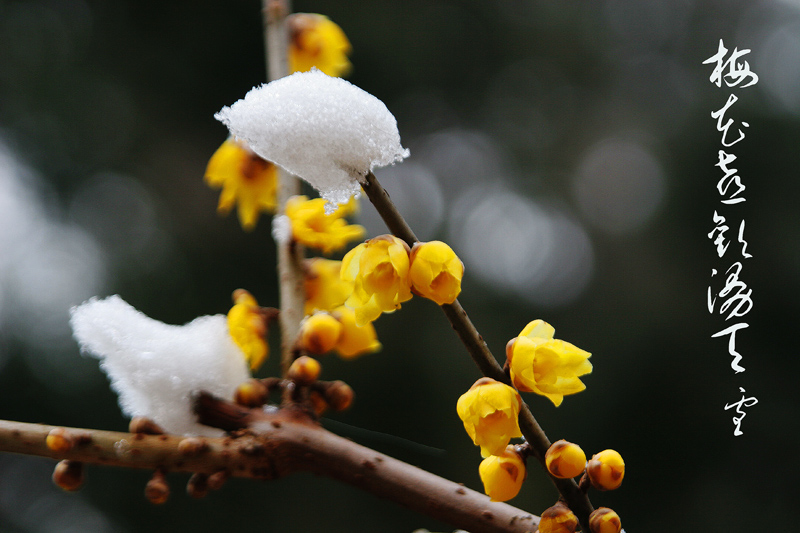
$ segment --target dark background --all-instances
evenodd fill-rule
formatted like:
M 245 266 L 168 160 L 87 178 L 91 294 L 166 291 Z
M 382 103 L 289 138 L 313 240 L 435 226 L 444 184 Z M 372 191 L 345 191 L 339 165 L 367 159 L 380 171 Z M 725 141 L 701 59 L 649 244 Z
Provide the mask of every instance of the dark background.
M 592 494 L 592 502 L 617 509 L 628 532 L 793 530 L 798 464 L 796 321 L 800 259 L 797 208 L 800 120 L 800 2 L 682 1 L 428 1 L 295 2 L 294 10 L 323 13 L 343 27 L 353 45 L 351 82 L 382 99 L 396 116 L 408 161 L 378 174 L 422 238 L 447 240 L 467 263 L 462 303 L 501 362 L 505 343 L 536 317 L 552 323 L 561 337 L 593 353 L 594 372 L 584 380 L 588 388 L 556 409 L 544 397 L 525 396 L 550 439 L 567 438 L 590 454 L 612 447 L 624 456 L 628 471 L 620 491 Z M 221 219 L 214 213 L 218 195 L 201 182 L 206 162 L 227 133 L 212 115 L 265 80 L 259 2 L 0 0 L 0 418 L 116 430 L 127 427 L 95 359 L 82 358 L 67 326 L 68 308 L 94 295 L 117 294 L 152 317 L 179 325 L 199 315 L 227 312 L 231 290 L 245 286 L 265 305 L 277 305 L 275 261 L 268 217 L 250 234 L 241 231 L 234 215 Z M 141 495 L 149 473 L 89 466 L 87 485 L 77 494 L 65 494 L 50 484 L 51 461 L 0 454 L 0 532 L 230 530 L 409 532 L 418 527 L 449 531 L 453 529 L 330 480 L 304 475 L 268 482 L 234 480 L 202 502 L 183 493 L 187 475 L 170 475 L 174 495 L 165 506 L 150 506 Z M 347 380 L 358 393 L 355 407 L 325 423 L 335 432 L 479 490 L 478 454 L 455 414 L 455 401 L 479 375 L 435 305 L 418 298 L 375 323 L 385 350 L 353 362 L 324 359 L 323 378 Z M 741 254 L 735 233 L 743 219 L 748 246 L 741 277 L 752 291 L 754 306 L 736 340 L 746 372 L 733 374 L 725 340 L 710 336 L 731 323 L 706 310 L 706 291 Z M 747 137 L 731 149 L 746 188 L 744 204 L 722 206 L 717 192 L 719 136 L 710 113 L 722 107 L 731 92 L 740 97 L 727 116 L 748 123 Z M 752 88 L 716 88 L 703 61 L 714 54 L 721 38 L 727 47 L 753 50 L 744 58 L 761 79 Z M 556 493 L 534 465 L 516 505 L 537 514 L 555 502 Z M 715 209 L 728 218 L 733 244 L 721 260 L 709 238 Z M 728 404 L 741 399 L 740 386 L 756 398 L 735 438 Z M 362 202 L 362 221 L 373 235 L 384 232 L 367 202 Z M 261 374 L 278 372 L 274 355 Z

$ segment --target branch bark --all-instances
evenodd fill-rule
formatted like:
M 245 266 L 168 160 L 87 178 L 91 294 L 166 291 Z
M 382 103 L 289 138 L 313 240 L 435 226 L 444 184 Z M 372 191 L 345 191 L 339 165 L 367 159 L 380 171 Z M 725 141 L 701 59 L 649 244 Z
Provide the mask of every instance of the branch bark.
M 276 241 L 278 258 L 278 269 L 280 304 L 281 312 L 279 316 L 281 335 L 281 370 L 284 377 L 295 356 L 294 349 L 304 311 L 305 294 L 302 268 L 303 248 L 290 239 L 285 242 Z M 289 74 L 288 61 L 288 50 L 289 37 L 285 21 L 291 11 L 291 2 L 287 0 L 262 0 L 265 52 L 268 80 L 273 81 Z M 292 196 L 300 194 L 300 181 L 278 166 L 278 216 L 285 216 L 286 201 Z
M 577 483 L 571 479 L 558 479 L 549 474 L 545 465 L 544 457 L 551 443 L 526 404 L 523 400 L 519 418 L 519 425 L 524 437 L 530 445 L 534 455 L 538 460 L 566 503 L 579 519 L 583 531 L 589 532 L 589 516 L 594 509 L 586 494 L 578 488 Z M 440 306 L 454 330 L 483 375 L 504 383 L 511 385 L 510 380 L 501 367 L 465 311 L 457 299 L 453 304 L 447 304 Z M 391 232 L 410 246 L 419 241 L 373 173 L 369 172 L 361 182 L 363 189 Z
M 333 434 L 311 421 L 302 411 L 286 408 L 269 414 L 260 409 L 248 409 L 202 394 L 196 405 L 201 421 L 239 431 L 233 436 L 200 439 L 206 446 L 192 446 L 192 454 L 182 453 L 180 444 L 186 437 L 170 435 L 150 435 L 67 428 L 63 429 L 75 444 L 68 451 L 54 451 L 47 447 L 46 437 L 56 426 L 0 421 L 0 451 L 114 466 L 212 474 L 222 471 L 233 477 L 272 479 L 303 471 L 326 476 L 352 485 L 421 513 L 474 533 L 524 533 L 537 531 L 538 517 L 504 503 L 490 501 L 487 496 Z

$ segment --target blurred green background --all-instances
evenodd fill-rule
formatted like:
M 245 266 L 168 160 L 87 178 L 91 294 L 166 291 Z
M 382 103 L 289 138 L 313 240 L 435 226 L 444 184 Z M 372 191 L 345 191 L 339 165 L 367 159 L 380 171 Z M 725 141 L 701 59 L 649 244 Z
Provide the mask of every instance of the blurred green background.
M 577 441 L 588 454 L 614 447 L 627 461 L 626 479 L 619 491 L 591 494 L 594 505 L 614 507 L 630 532 L 793 530 L 798 460 L 796 321 L 798 317 L 800 242 L 797 209 L 800 161 L 800 1 L 599 0 L 594 2 L 385 0 L 364 3 L 296 0 L 294 10 L 326 14 L 343 28 L 353 45 L 351 82 L 380 98 L 396 116 L 408 161 L 377 173 L 423 239 L 446 239 L 468 266 L 461 301 L 501 362 L 505 345 L 530 319 L 545 318 L 563 338 L 593 353 L 588 389 L 557 408 L 539 396 L 525 397 L 550 438 Z M 67 326 L 68 309 L 94 295 L 117 294 L 155 319 L 177 324 L 229 309 L 231 290 L 245 286 L 265 305 L 277 305 L 275 258 L 267 217 L 249 234 L 215 212 L 218 193 L 202 184 L 205 163 L 227 134 L 212 115 L 265 80 L 259 1 L 0 0 L 0 419 L 118 430 L 128 426 L 95 360 L 81 356 Z M 267 482 L 234 480 L 202 502 L 183 493 L 187 475 L 170 475 L 174 495 L 165 506 L 150 506 L 142 495 L 148 472 L 90 466 L 87 485 L 77 494 L 64 494 L 50 483 L 51 461 L 0 454 L 0 532 L 235 530 L 409 532 L 418 527 L 450 532 L 452 528 L 329 480 L 303 475 Z M 350 363 L 327 357 L 322 377 L 350 382 L 358 396 L 353 409 L 325 423 L 335 432 L 479 490 L 479 455 L 455 414 L 455 401 L 479 375 L 435 305 L 417 298 L 375 323 L 385 350 Z M 746 372 L 733 374 L 725 340 L 710 336 L 731 323 L 706 309 L 706 290 L 740 254 L 735 232 L 745 219 L 748 258 L 741 273 L 755 304 L 735 342 Z M 731 207 L 719 203 L 717 157 L 721 141 L 710 113 L 722 107 L 731 92 L 740 97 L 727 116 L 748 123 L 747 138 L 732 148 L 748 201 Z M 705 60 L 716 52 L 720 38 L 728 48 L 752 49 L 744 58 L 761 79 L 746 89 L 713 86 Z M 557 495 L 534 465 L 521 495 L 510 503 L 537 514 L 554 503 Z M 728 218 L 733 244 L 721 260 L 708 237 L 715 209 Z M 728 404 L 741 399 L 740 386 L 756 398 L 735 438 Z M 373 235 L 384 232 L 369 204 L 362 201 L 361 221 Z M 274 356 L 262 374 L 277 373 Z

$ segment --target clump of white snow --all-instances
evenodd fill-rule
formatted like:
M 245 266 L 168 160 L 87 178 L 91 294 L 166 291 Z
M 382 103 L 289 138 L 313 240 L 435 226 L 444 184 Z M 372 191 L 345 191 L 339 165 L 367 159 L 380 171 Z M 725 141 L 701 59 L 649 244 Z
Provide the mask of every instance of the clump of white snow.
M 350 196 L 359 191 L 358 179 L 376 167 L 391 165 L 407 157 L 410 153 L 401 146 L 396 120 L 380 100 L 343 79 L 330 77 L 317 70 L 291 75 L 253 89 L 242 99 L 218 112 L 215 117 L 226 125 L 234 136 L 245 141 L 255 153 L 307 181 L 319 191 L 322 197 L 334 205 L 347 202 Z
M 222 398 L 231 399 L 237 386 L 250 377 L 244 355 L 229 335 L 226 316 L 222 315 L 200 317 L 183 326 L 168 325 L 148 317 L 115 295 L 104 299 L 92 299 L 71 309 L 71 324 L 73 332 L 83 351 L 100 359 L 102 368 L 111 381 L 111 388 L 117 392 L 121 409 L 127 416 L 147 416 L 169 433 L 189 435 L 218 436 L 222 434 L 221 430 L 200 425 L 192 411 L 190 395 L 195 391 L 202 389 Z

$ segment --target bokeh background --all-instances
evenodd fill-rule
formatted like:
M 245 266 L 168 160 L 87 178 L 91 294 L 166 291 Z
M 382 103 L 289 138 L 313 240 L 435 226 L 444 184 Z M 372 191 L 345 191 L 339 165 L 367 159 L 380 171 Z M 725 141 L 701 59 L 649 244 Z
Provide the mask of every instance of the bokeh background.
M 797 201 L 800 175 L 800 1 L 599 0 L 594 2 L 382 0 L 365 3 L 295 0 L 294 10 L 326 14 L 343 28 L 353 45 L 351 82 L 382 99 L 397 118 L 402 139 L 413 155 L 403 164 L 377 173 L 421 237 L 449 241 L 468 265 L 461 301 L 496 354 L 532 319 L 545 318 L 561 337 L 594 353 L 586 390 L 556 409 L 543 397 L 526 398 L 552 440 L 567 437 L 591 453 L 615 447 L 627 461 L 626 480 L 616 493 L 592 493 L 593 504 L 614 507 L 629 532 L 795 530 L 799 439 L 796 340 L 800 246 Z M 251 234 L 241 231 L 234 215 L 222 219 L 215 213 L 217 194 L 202 183 L 205 163 L 227 133 L 212 115 L 265 80 L 259 1 L 0 0 L 0 418 L 116 430 L 128 426 L 95 360 L 81 356 L 68 328 L 68 309 L 94 295 L 119 294 L 138 309 L 167 323 L 184 323 L 199 315 L 227 312 L 232 289 L 247 287 L 264 305 L 277 305 L 275 258 L 268 217 Z M 444 525 L 330 480 L 303 475 L 267 482 L 233 480 L 202 503 L 183 494 L 186 475 L 170 475 L 174 495 L 166 506 L 150 506 L 142 495 L 148 472 L 90 466 L 87 485 L 77 494 L 65 494 L 50 483 L 52 461 L 0 454 L 0 532 L 92 532 L 263 530 L 276 532 L 453 530 Z M 478 456 L 455 413 L 455 401 L 479 375 L 435 305 L 417 298 L 375 323 L 385 350 L 351 363 L 327 357 L 323 377 L 347 380 L 358 393 L 354 408 L 325 421 L 335 432 L 479 490 Z M 719 260 L 709 236 L 715 209 L 729 218 L 732 238 L 744 218 L 749 252 L 741 277 L 752 291 L 754 306 L 736 340 L 746 372 L 733 374 L 725 340 L 710 337 L 728 323 L 705 308 L 712 267 L 722 271 L 740 255 L 737 243 Z M 722 107 L 731 91 L 740 97 L 728 116 L 749 123 L 746 139 L 732 148 L 745 188 L 746 203 L 721 207 L 716 163 L 721 141 L 710 113 Z M 760 81 L 747 89 L 716 88 L 703 61 L 716 52 L 720 38 L 728 48 L 752 49 L 746 58 Z M 534 467 L 515 505 L 538 514 L 554 502 L 557 494 Z M 735 438 L 728 403 L 740 400 L 739 386 L 758 399 L 741 424 L 745 435 Z M 385 232 L 370 205 L 363 201 L 361 219 L 372 235 Z M 278 372 L 274 356 L 262 374 Z

